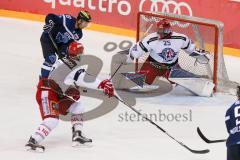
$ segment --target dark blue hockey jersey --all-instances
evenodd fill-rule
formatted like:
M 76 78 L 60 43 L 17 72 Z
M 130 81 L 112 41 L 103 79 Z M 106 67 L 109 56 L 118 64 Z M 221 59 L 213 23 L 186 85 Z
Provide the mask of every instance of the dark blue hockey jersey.
M 237 100 L 227 111 L 225 117 L 225 122 L 229 136 L 226 143 L 227 147 L 238 144 L 240 144 L 240 100 Z
M 46 26 L 47 25 L 49 24 L 49 21 L 53 21 L 54 22 L 54 26 L 52 27 L 50 32 L 55 42 L 59 49 L 60 53 L 62 53 L 66 52 L 67 47 L 69 43 L 75 40 L 76 41 L 80 40 L 82 37 L 82 29 L 77 28 L 77 29 L 75 28 L 76 18 L 70 15 L 64 14 L 59 16 L 54 14 L 48 14 L 45 19 Z M 51 41 L 47 32 L 43 32 L 43 36 L 42 34 L 44 40 L 49 42 L 50 44 L 51 42 Z

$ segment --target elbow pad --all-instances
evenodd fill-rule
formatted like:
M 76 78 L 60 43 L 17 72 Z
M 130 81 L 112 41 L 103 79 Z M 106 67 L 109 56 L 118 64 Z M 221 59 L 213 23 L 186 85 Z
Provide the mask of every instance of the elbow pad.
M 140 46 L 137 44 L 139 43 L 136 44 L 130 48 L 129 53 L 130 57 L 133 58 L 138 58 L 142 56 L 144 52 Z

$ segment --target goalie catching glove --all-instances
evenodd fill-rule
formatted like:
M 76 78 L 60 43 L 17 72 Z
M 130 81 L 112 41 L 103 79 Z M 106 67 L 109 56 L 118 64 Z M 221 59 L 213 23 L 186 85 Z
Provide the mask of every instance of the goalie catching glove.
M 201 64 L 208 64 L 210 59 L 210 52 L 203 50 L 205 49 L 195 48 L 195 50 L 189 55 L 191 56 L 197 59 L 195 60 Z
M 103 80 L 98 86 L 98 89 L 103 89 L 103 92 L 109 96 L 110 97 L 114 96 L 114 90 L 113 85 L 110 80 L 106 79 L 107 80 Z

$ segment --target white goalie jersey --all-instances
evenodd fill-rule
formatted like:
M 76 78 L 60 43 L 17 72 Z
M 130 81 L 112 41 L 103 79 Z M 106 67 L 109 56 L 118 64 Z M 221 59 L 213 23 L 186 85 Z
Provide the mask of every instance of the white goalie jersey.
M 149 52 L 149 55 L 156 61 L 160 63 L 167 64 L 171 64 L 176 62 L 177 61 L 180 50 L 182 49 L 186 51 L 186 53 L 190 54 L 195 51 L 195 44 L 186 35 L 174 32 L 173 31 L 171 37 L 165 39 L 159 39 L 159 36 L 157 32 L 154 32 L 145 37 L 144 39 L 138 42 L 132 47 L 130 49 L 130 56 L 137 58 L 141 57 L 145 52 Z

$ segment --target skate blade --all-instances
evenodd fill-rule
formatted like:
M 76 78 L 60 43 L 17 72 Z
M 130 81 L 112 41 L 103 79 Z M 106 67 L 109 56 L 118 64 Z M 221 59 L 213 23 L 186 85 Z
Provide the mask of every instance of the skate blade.
M 39 153 L 44 153 L 44 149 L 43 148 L 39 148 L 33 149 L 29 146 L 25 146 L 26 151 L 30 152 Z
M 83 144 L 79 142 L 72 142 L 72 147 L 77 148 L 89 148 L 93 147 L 93 146 L 92 142 L 87 142 Z

